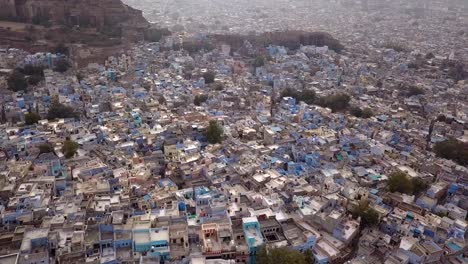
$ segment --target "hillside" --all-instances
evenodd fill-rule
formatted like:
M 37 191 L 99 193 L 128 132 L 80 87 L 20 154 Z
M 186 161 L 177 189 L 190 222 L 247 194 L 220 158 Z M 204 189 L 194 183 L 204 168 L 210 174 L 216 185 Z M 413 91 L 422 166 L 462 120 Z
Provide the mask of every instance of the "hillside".
M 130 44 L 143 40 L 144 32 L 150 25 L 143 17 L 141 11 L 132 8 L 124 4 L 119 0 L 72 0 L 68 1 L 58 0 L 0 0 L 0 46 L 23 48 L 32 51 L 43 51 L 62 43 L 72 48 L 78 47 L 87 51 L 79 54 L 73 54 L 78 62 L 83 63 L 95 60 L 100 61 L 104 57 L 126 47 Z

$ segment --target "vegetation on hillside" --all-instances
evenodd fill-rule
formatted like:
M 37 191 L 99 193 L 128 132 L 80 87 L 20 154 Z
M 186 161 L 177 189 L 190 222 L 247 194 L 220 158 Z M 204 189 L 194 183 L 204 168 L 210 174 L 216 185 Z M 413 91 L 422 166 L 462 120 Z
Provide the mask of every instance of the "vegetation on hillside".
M 411 195 L 417 195 L 426 189 L 427 189 L 427 184 L 421 179 L 417 177 L 410 177 L 404 172 L 397 170 L 390 174 L 388 179 L 387 186 L 390 192 L 398 192 Z
M 456 139 L 451 138 L 437 143 L 434 147 L 434 151 L 438 157 L 439 157 L 451 160 L 461 165 L 466 166 L 468 165 L 468 144 L 460 141 Z

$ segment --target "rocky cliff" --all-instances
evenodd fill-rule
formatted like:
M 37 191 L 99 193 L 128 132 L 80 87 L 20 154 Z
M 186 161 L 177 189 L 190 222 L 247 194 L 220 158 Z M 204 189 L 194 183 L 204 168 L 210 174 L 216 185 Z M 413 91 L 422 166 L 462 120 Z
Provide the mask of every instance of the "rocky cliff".
M 136 27 L 147 26 L 148 22 L 143 17 L 141 11 L 132 8 L 124 4 L 119 0 L 0 0 L 0 19 L 21 22 L 37 24 L 46 23 L 50 23 L 53 25 L 64 25 L 71 26 L 92 27 L 100 29 L 113 26 L 131 26 Z
M 124 47 L 129 44 L 143 40 L 143 33 L 150 25 L 143 17 L 141 11 L 132 8 L 124 4 L 119 0 L 0 0 L 0 45 L 14 46 L 22 48 L 29 47 L 36 49 L 42 46 L 52 46 L 62 43 L 69 45 L 84 45 L 88 48 L 97 47 L 101 50 L 105 47 L 112 47 L 112 51 L 120 46 Z M 2 21 L 16 22 L 13 27 L 8 24 L 2 27 Z

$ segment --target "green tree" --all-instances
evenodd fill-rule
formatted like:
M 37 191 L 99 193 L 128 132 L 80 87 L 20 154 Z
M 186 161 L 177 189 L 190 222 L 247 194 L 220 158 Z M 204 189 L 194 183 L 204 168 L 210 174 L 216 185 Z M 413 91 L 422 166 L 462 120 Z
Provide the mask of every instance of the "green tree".
M 61 58 L 55 62 L 54 69 L 54 71 L 62 73 L 66 72 L 70 67 L 70 64 L 67 59 Z
M 25 114 L 25 121 L 26 125 L 30 125 L 38 123 L 38 122 L 41 118 L 40 115 L 34 112 L 30 112 L 30 113 Z
M 165 36 L 171 35 L 171 33 L 168 29 L 164 28 L 149 28 L 151 29 L 147 29 L 144 33 L 144 37 L 145 41 L 152 42 L 158 42 Z
M 302 101 L 310 105 L 315 103 L 316 95 L 314 91 L 313 90 L 305 89 L 301 91 L 290 89 L 292 88 L 287 88 L 281 92 L 281 97 L 291 97 L 295 99 L 299 102 Z
M 62 104 L 56 99 L 53 99 L 53 100 L 49 108 L 48 114 L 47 115 L 47 119 L 51 120 L 59 118 L 77 118 L 78 114 L 75 112 L 73 108 Z
M 303 253 L 306 259 L 306 262 L 309 263 L 314 263 L 315 260 L 313 254 L 312 250 L 308 249 L 303 252 L 305 253 Z
M 216 77 L 215 73 L 211 71 L 208 71 L 204 73 L 203 76 L 204 79 L 206 84 L 209 84 L 214 82 L 215 81 L 215 77 Z
M 390 192 L 398 192 L 408 194 L 412 194 L 413 192 L 412 182 L 408 175 L 406 173 L 399 171 L 395 171 L 389 175 L 389 178 L 387 183 L 387 187 L 388 187 Z
M 208 142 L 212 144 L 220 143 L 222 142 L 223 132 L 224 134 L 223 129 L 218 123 L 216 120 L 211 120 L 209 123 L 209 125 L 206 131 L 206 135 Z
M 435 58 L 434 54 L 431 52 L 430 52 L 425 55 L 425 59 L 429 60 Z
M 406 44 L 396 41 L 389 41 L 385 43 L 384 43 L 383 47 L 388 49 L 392 49 L 398 52 L 405 52 L 409 49 L 404 45 Z
M 3 124 L 7 122 L 5 107 L 3 104 L 1 110 L 0 123 Z
M 350 113 L 354 116 L 359 118 L 362 117 L 363 113 L 363 110 L 359 107 L 354 106 L 354 108 L 353 106 L 350 110 Z
M 199 106 L 203 103 L 207 101 L 208 97 L 208 95 L 204 94 L 200 95 L 197 95 L 194 100 L 194 104 L 197 106 Z
M 320 98 L 317 100 L 317 104 L 321 106 L 330 108 L 333 112 L 341 111 L 346 110 L 349 106 L 350 96 L 344 93 L 339 93 L 324 98 L 324 97 Z
M 43 77 L 39 75 L 33 75 L 28 77 L 28 84 L 32 85 L 36 85 L 40 83 L 43 79 Z
M 41 25 L 48 28 L 49 27 L 53 24 L 50 22 L 50 18 L 48 14 L 40 14 L 42 15 L 37 15 L 33 17 L 32 18 L 32 23 L 35 25 Z
M 439 142 L 434 146 L 434 151 L 438 157 L 439 157 L 455 161 L 456 162 L 461 165 L 466 166 L 468 165 L 468 144 L 462 142 L 453 138 L 452 138 Z
M 266 246 L 262 246 L 258 251 L 256 258 L 257 263 L 260 264 L 305 264 L 309 263 L 307 260 L 307 256 L 298 251 L 293 250 L 286 247 L 274 248 L 266 248 Z
M 413 194 L 418 195 L 424 191 L 426 191 L 428 187 L 428 186 L 421 178 L 417 177 L 413 177 L 411 180 L 412 190 L 413 188 Z
M 77 152 L 79 148 L 79 144 L 78 143 L 71 140 L 66 140 L 61 150 L 62 150 L 62 152 L 67 159 L 72 158 Z
M 216 82 L 212 85 L 213 89 L 213 90 L 217 91 L 221 91 L 225 88 L 224 87 L 223 83 L 220 82 Z
M 203 41 L 197 41 L 191 40 L 193 41 L 186 41 L 182 44 L 182 48 L 192 54 L 200 51 L 203 50 L 207 52 L 211 51 L 215 48 L 214 47 L 210 42 L 205 40 Z
M 360 217 L 361 217 L 361 224 L 365 227 L 377 225 L 379 222 L 379 216 L 378 212 L 371 207 L 369 205 L 367 201 L 360 201 L 357 207 L 352 210 L 351 213 L 355 218 Z
M 53 153 L 54 151 L 54 150 L 53 146 L 49 143 L 43 143 L 38 146 L 38 147 L 41 154 L 44 153 Z
M 59 43 L 58 45 L 53 48 L 51 52 L 54 53 L 58 53 L 69 56 L 69 48 L 63 43 Z
M 424 94 L 424 90 L 422 88 L 415 86 L 410 86 L 408 89 L 407 94 L 409 97 L 419 95 Z
M 27 91 L 28 83 L 24 75 L 20 72 L 16 70 L 8 77 L 7 82 L 9 90 L 16 92 L 21 91 Z
M 35 66 L 30 64 L 28 64 L 23 67 L 24 68 L 18 68 L 16 69 L 25 75 L 36 75 L 43 76 L 44 74 L 43 69 L 44 71 L 44 67 L 40 66 Z
M 260 56 L 256 57 L 253 63 L 253 67 L 258 68 L 256 67 L 261 67 L 265 65 L 265 58 L 263 56 Z
M 373 116 L 374 115 L 372 109 L 370 108 L 364 108 L 362 112 L 362 117 L 365 118 L 369 118 Z

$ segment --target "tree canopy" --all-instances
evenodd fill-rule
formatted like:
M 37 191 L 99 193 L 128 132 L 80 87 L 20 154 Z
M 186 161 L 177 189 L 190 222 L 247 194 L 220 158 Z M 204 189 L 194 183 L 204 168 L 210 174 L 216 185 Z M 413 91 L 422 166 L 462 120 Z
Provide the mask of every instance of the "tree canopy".
M 210 42 L 207 40 L 201 40 L 203 41 L 195 40 L 187 40 L 182 44 L 182 48 L 190 53 L 196 53 L 202 50 L 203 50 L 207 52 L 211 51 L 215 48 L 214 47 L 211 42 Z
M 144 33 L 144 39 L 149 42 L 159 42 L 163 37 L 171 34 L 171 33 L 168 29 L 164 28 L 149 28 L 151 29 L 147 29 Z
M 448 159 L 456 162 L 461 165 L 465 166 L 468 165 L 468 144 L 462 142 L 456 139 L 452 138 L 437 143 L 434 148 L 434 151 L 438 157 Z
M 296 101 L 302 101 L 308 104 L 313 104 L 321 106 L 330 108 L 334 112 L 346 110 L 349 106 L 349 102 L 351 98 L 348 94 L 343 93 L 339 93 L 335 94 L 329 96 L 317 97 L 313 90 L 305 89 L 301 91 L 292 89 L 288 88 L 283 90 L 280 97 L 291 97 L 296 99 Z M 370 114 L 367 110 L 366 113 L 368 115 Z
M 306 264 L 311 262 L 308 260 L 308 256 L 298 251 L 293 250 L 286 247 L 274 248 L 267 248 L 264 246 L 259 249 L 257 253 L 256 260 L 258 264 L 275 264 L 279 263 L 284 264 Z
M 213 82 L 212 88 L 213 90 L 217 91 L 221 91 L 225 88 L 224 87 L 223 83 L 219 82 L 215 82 L 214 84 Z
M 200 95 L 197 95 L 194 100 L 194 104 L 197 106 L 199 106 L 203 103 L 207 101 L 208 97 L 208 95 L 204 94 Z
M 32 112 L 30 113 L 25 114 L 25 121 L 26 125 L 30 125 L 38 123 L 38 122 L 41 118 L 39 114 Z
M 390 192 L 398 192 L 412 195 L 416 195 L 423 191 L 427 188 L 427 184 L 421 179 L 416 177 L 410 177 L 404 172 L 397 170 L 389 175 L 389 180 L 388 178 L 387 186 Z
M 12 72 L 12 74 L 7 78 L 8 89 L 15 92 L 22 91 L 27 91 L 28 83 L 26 79 L 24 74 L 19 71 L 16 70 Z
M 256 57 L 253 63 L 253 67 L 258 68 L 256 67 L 261 67 L 265 65 L 265 58 L 263 56 L 260 56 Z
M 447 72 L 448 76 L 457 82 L 464 79 L 468 78 L 468 69 L 466 69 L 466 65 L 463 62 L 459 61 L 454 61 L 446 60 L 442 63 L 441 68 L 443 69 L 447 69 Z
M 203 78 L 205 79 L 205 83 L 208 84 L 213 83 L 215 80 L 216 75 L 215 73 L 211 71 L 208 71 L 203 74 Z
M 21 68 L 16 68 L 15 72 L 16 71 L 24 75 L 24 78 L 28 79 L 27 80 L 28 84 L 32 85 L 36 85 L 41 81 L 44 79 L 44 71 L 43 73 L 44 67 L 42 66 L 37 66 L 29 64 L 28 64 Z M 25 77 L 28 76 L 27 78 Z
M 41 154 L 44 153 L 50 153 L 54 152 L 54 150 L 53 146 L 49 143 L 43 143 L 38 146 L 38 147 Z
M 297 102 L 302 101 L 310 105 L 315 103 L 316 95 L 314 91 L 313 90 L 305 89 L 301 91 L 292 89 L 291 88 L 287 88 L 281 93 L 281 97 L 290 97 L 295 98 Z
M 54 99 L 51 104 L 48 112 L 47 117 L 50 121 L 51 120 L 59 118 L 77 118 L 78 114 L 75 112 L 73 108 L 65 105 L 61 104 L 58 100 Z
M 72 158 L 77 152 L 79 148 L 79 144 L 77 142 L 70 140 L 66 140 L 63 145 L 61 151 L 62 149 L 62 152 L 67 159 Z
M 211 120 L 209 123 L 209 125 L 206 132 L 206 136 L 209 143 L 213 144 L 220 143 L 222 142 L 223 132 L 224 134 L 223 129 L 218 123 L 216 120 Z
M 59 43 L 58 45 L 52 48 L 51 52 L 54 53 L 58 53 L 69 56 L 69 48 L 63 43 Z
M 376 225 L 379 223 L 379 215 L 377 211 L 370 207 L 367 201 L 360 201 L 357 207 L 352 210 L 351 213 L 354 217 L 361 217 L 361 223 L 364 227 Z
M 67 71 L 69 69 L 70 65 L 70 64 L 67 59 L 63 58 L 59 59 L 58 59 L 55 63 L 53 70 L 57 72 L 63 73 Z
M 361 109 L 360 107 L 355 106 L 350 109 L 350 112 L 353 116 L 361 118 L 369 118 L 373 116 L 373 112 L 372 109 L 368 108 Z
M 351 98 L 348 94 L 342 93 L 336 93 L 338 94 L 331 95 L 331 96 L 318 98 L 315 103 L 323 107 L 327 107 L 331 109 L 334 112 L 346 110 L 349 106 L 349 102 Z

